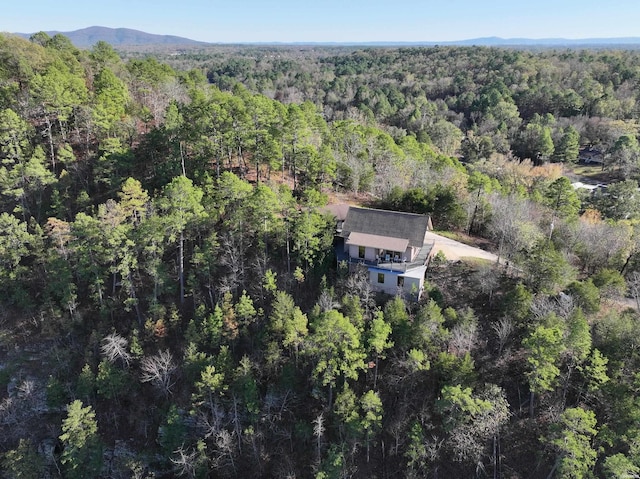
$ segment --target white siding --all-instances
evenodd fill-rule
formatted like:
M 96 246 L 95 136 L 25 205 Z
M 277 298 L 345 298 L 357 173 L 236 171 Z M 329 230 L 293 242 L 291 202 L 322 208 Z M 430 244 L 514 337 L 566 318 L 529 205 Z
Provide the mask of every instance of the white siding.
M 398 284 L 398 278 L 402 276 L 403 280 L 402 294 L 417 301 L 422 296 L 424 285 L 424 274 L 427 267 L 421 267 L 406 273 L 375 268 L 369 268 L 369 280 L 373 290 L 386 293 L 391 295 L 395 295 L 399 293 Z M 383 282 L 379 283 L 379 274 L 383 275 Z
M 395 272 L 386 270 L 372 268 L 369 270 L 370 274 L 370 283 L 373 289 L 377 291 L 381 291 L 390 294 L 395 295 L 398 290 L 397 282 L 398 280 L 399 272 Z M 384 282 L 382 283 L 379 282 L 379 274 L 383 275 Z
M 365 247 L 365 255 L 364 259 L 370 261 L 376 261 L 376 255 L 378 250 L 373 248 Z M 349 255 L 351 258 L 358 259 L 359 257 L 359 245 L 349 245 Z

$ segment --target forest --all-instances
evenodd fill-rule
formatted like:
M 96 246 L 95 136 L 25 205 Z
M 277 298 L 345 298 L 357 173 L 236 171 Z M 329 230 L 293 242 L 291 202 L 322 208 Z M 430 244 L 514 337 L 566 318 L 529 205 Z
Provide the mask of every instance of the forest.
M 640 475 L 640 146 L 638 142 L 640 52 L 631 50 L 528 50 L 476 47 L 371 48 L 256 46 L 220 46 L 172 52 L 117 51 L 104 41 L 80 51 L 65 36 L 40 33 L 27 40 L 0 33 L 0 472 L 6 478 L 503 478 L 628 478 Z M 495 251 L 498 263 L 436 254 L 427 269 L 427 292 L 418 303 L 373 292 L 364 273 L 351 273 L 334 255 L 335 220 L 323 207 L 337 202 L 430 215 L 439 233 Z M 590 166 L 579 159 L 583 150 L 597 151 L 601 160 Z M 573 188 L 576 179 L 601 185 L 593 190 Z

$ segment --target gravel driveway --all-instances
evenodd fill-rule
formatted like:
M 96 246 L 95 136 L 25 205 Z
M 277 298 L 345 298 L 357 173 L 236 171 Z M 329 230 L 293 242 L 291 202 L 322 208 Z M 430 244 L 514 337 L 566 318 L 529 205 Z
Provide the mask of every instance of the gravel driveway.
M 498 259 L 497 255 L 486 251 L 476 247 L 470 246 L 431 232 L 427 232 L 426 237 L 426 241 L 434 241 L 434 250 L 436 254 L 441 250 L 448 260 L 455 261 L 465 257 L 480 258 L 496 262 Z

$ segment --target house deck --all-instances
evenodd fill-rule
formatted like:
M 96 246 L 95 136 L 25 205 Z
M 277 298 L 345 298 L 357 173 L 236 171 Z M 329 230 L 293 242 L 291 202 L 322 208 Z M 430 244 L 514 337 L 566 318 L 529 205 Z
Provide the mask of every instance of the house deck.
M 349 264 L 360 264 L 369 267 L 374 267 L 378 269 L 399 272 L 406 272 L 412 269 L 426 265 L 436 241 L 425 243 L 414 260 L 410 262 L 406 261 L 386 261 L 382 260 L 373 261 L 360 258 L 353 258 L 349 256 L 348 252 L 344 251 L 343 241 L 340 237 L 335 247 L 335 252 L 338 263 L 345 261 Z

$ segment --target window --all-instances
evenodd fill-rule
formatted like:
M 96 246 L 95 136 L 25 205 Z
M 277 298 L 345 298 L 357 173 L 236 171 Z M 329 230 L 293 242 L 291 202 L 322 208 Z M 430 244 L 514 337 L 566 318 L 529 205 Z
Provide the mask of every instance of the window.
M 398 276 L 397 281 L 397 285 L 399 288 L 403 288 L 404 286 L 404 280 L 405 278 L 401 276 Z
M 363 246 L 359 246 L 358 257 L 360 258 L 364 258 L 365 256 L 365 247 Z
M 378 273 L 378 283 L 383 284 L 385 281 L 384 273 Z

